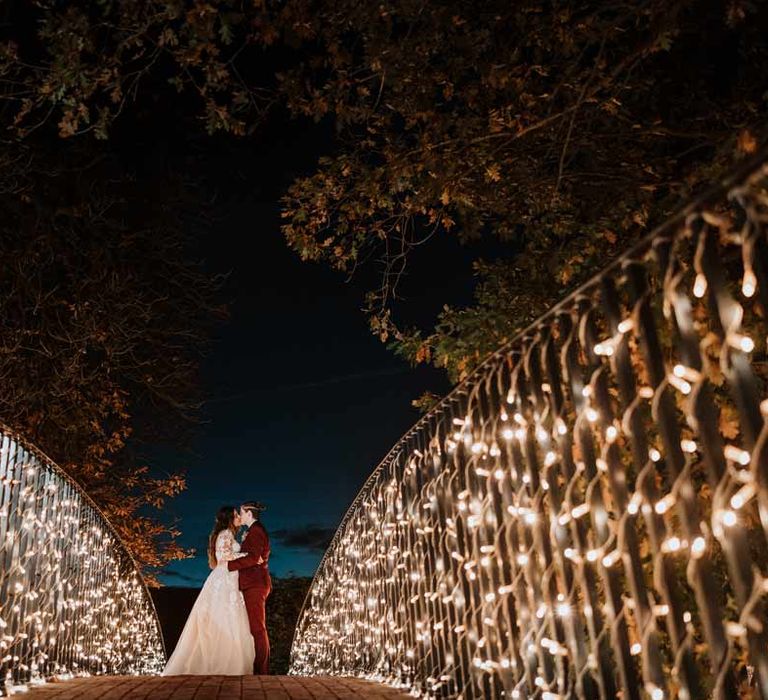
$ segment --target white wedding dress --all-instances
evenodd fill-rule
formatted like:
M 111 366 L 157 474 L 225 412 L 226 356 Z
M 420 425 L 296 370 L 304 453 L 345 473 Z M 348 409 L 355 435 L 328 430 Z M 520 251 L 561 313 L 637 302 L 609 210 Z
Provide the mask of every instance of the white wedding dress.
M 217 536 L 215 552 L 217 565 L 208 577 L 194 605 L 174 651 L 161 675 L 249 675 L 253 673 L 255 650 L 243 597 L 238 587 L 238 571 L 228 572 L 227 562 L 240 556 L 240 545 L 229 530 L 224 530 Z

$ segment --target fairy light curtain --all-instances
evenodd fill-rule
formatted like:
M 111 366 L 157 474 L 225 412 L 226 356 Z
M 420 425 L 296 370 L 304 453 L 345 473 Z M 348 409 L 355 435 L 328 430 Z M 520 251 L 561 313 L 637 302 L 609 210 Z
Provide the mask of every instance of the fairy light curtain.
M 4 426 L 0 425 L 0 672 L 0 688 L 8 695 L 52 677 L 63 678 L 84 674 L 143 674 L 160 673 L 166 657 L 157 615 L 139 570 L 107 521 L 81 489 L 54 464 Z
M 291 673 L 304 675 L 322 673 L 366 676 L 400 684 L 423 696 L 441 698 L 638 699 L 768 697 L 768 401 L 766 395 L 768 177 L 763 158 L 666 224 L 488 360 L 393 448 L 365 485 L 348 512 L 320 566 L 301 615 L 293 644 Z

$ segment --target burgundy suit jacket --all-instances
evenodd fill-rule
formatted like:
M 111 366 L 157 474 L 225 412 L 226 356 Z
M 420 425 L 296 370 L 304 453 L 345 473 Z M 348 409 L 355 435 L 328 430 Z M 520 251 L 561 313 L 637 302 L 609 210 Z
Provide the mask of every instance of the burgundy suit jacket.
M 255 587 L 271 588 L 271 580 L 268 569 L 268 562 L 270 551 L 269 539 L 266 530 L 260 522 L 255 522 L 250 527 L 241 545 L 241 551 L 247 555 L 228 562 L 228 570 L 233 571 L 239 571 L 239 589 L 244 590 Z

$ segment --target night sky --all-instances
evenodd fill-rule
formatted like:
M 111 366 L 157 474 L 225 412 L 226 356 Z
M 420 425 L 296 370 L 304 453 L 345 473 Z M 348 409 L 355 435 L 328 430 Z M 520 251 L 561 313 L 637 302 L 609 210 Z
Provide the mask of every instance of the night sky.
M 295 175 L 309 170 L 320 155 L 332 148 L 332 135 L 327 127 L 277 119 L 258 137 L 235 142 L 226 139 L 196 140 L 193 149 L 186 144 L 181 162 L 171 132 L 162 148 L 153 145 L 149 168 L 177 168 L 182 161 L 194 172 L 204 172 L 210 196 L 215 197 L 212 220 L 200 233 L 201 254 L 211 272 L 229 273 L 224 292 L 232 317 L 217 329 L 214 347 L 204 368 L 205 423 L 199 427 L 193 455 L 164 454 L 163 464 L 186 469 L 189 489 L 168 506 L 165 517 L 178 520 L 184 545 L 198 549 L 197 558 L 171 563 L 160 580 L 169 585 L 200 585 L 209 572 L 204 550 L 214 515 L 219 506 L 257 498 L 269 507 L 262 519 L 272 538 L 271 572 L 277 576 L 313 574 L 326 544 L 366 477 L 419 415 L 410 402 L 428 388 L 442 394 L 449 388 L 444 374 L 432 368 L 410 368 L 369 332 L 362 308 L 365 290 L 376 281 L 374 266 L 348 284 L 341 274 L 302 260 L 286 246 L 279 229 L 279 197 Z M 401 318 L 411 323 L 429 324 L 445 303 L 467 303 L 471 294 L 470 257 L 451 237 L 420 251 L 402 288 Z

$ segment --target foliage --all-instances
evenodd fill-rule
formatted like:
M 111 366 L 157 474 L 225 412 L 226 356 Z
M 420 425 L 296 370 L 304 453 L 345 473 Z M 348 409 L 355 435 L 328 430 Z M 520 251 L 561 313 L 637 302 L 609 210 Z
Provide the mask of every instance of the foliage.
M 285 200 L 285 231 L 289 244 L 306 259 L 321 260 L 350 274 L 366 260 L 377 260 L 384 268 L 381 286 L 368 297 L 372 329 L 414 362 L 432 362 L 449 370 L 453 379 L 460 379 L 493 347 L 602 266 L 702 186 L 713 181 L 730 165 L 734 151 L 751 152 L 755 147 L 754 129 L 765 119 L 767 82 L 759 67 L 768 46 L 759 28 L 767 10 L 748 3 L 691 1 L 631 3 L 577 2 L 470 3 L 457 1 L 439 5 L 404 0 L 379 6 L 375 13 L 367 3 L 317 4 L 311 36 L 324 60 L 309 60 L 286 73 L 282 86 L 294 111 L 319 118 L 332 113 L 341 132 L 339 153 L 321 161 L 316 172 L 296 181 Z M 509 248 L 513 262 L 478 263 L 476 301 L 469 309 L 445 308 L 432 332 L 400 329 L 390 313 L 401 276 L 412 252 L 434 236 L 455 235 L 467 243 L 490 234 Z
M 19 35 L 5 44 L 0 71 L 6 82 L 5 116 L 24 134 L 45 119 L 55 119 L 63 137 L 92 130 L 100 137 L 145 83 L 162 79 L 186 96 L 208 130 L 250 133 L 274 104 L 286 104 L 294 115 L 335 121 L 338 137 L 334 154 L 320 160 L 315 171 L 297 179 L 284 199 L 284 231 L 289 245 L 305 259 L 320 260 L 350 275 L 369 260 L 384 270 L 367 303 L 372 330 L 413 362 L 433 362 L 459 380 L 495 341 L 519 330 L 532 316 L 571 289 L 731 164 L 734 154 L 753 151 L 765 114 L 768 83 L 762 70 L 768 47 L 763 31 L 767 7 L 744 0 L 611 3 L 601 0 L 574 0 L 476 3 L 460 0 L 437 4 L 406 0 L 377 4 L 343 0 L 257 0 L 246 7 L 231 0 L 103 3 L 93 6 L 62 6 L 49 0 L 15 14 L 40 26 L 36 36 Z M 401 328 L 392 309 L 413 251 L 446 234 L 468 243 L 490 236 L 508 248 L 513 263 L 479 262 L 476 300 L 470 308 L 446 308 L 432 330 Z M 277 80 L 261 67 L 266 62 L 278 72 Z
M 0 242 L 4 261 L 0 289 L 0 377 L 4 386 L 0 401 L 0 416 L 56 460 L 84 486 L 114 524 L 138 562 L 149 572 L 187 553 L 175 542 L 176 530 L 152 514 L 186 486 L 182 474 L 158 475 L 147 463 L 141 445 L 183 440 L 199 410 L 197 371 L 208 327 L 219 312 L 213 305 L 216 285 L 188 257 L 182 226 L 160 205 L 137 207 L 135 201 L 147 201 L 145 185 L 125 181 L 115 184 L 109 157 L 89 165 L 82 162 L 82 155 L 69 149 L 54 152 L 6 143 L 0 151 Z M 179 194 L 165 191 L 169 201 Z
M 245 15 L 241 3 L 230 0 L 188 0 L 68 3 L 45 0 L 36 3 L 10 2 L 5 6 L 6 24 L 17 28 L 0 49 L 0 72 L 5 88 L 6 118 L 12 119 L 18 135 L 25 136 L 53 118 L 62 138 L 88 133 L 104 139 L 113 120 L 134 103 L 138 94 L 148 81 L 161 74 L 176 93 L 191 93 L 198 99 L 208 131 L 224 130 L 237 134 L 246 133 L 246 118 L 254 123 L 269 105 L 269 96 L 247 85 L 231 58 L 242 54 L 256 33 L 266 45 L 275 37 L 270 23 L 261 32 L 263 3 L 255 0 Z

